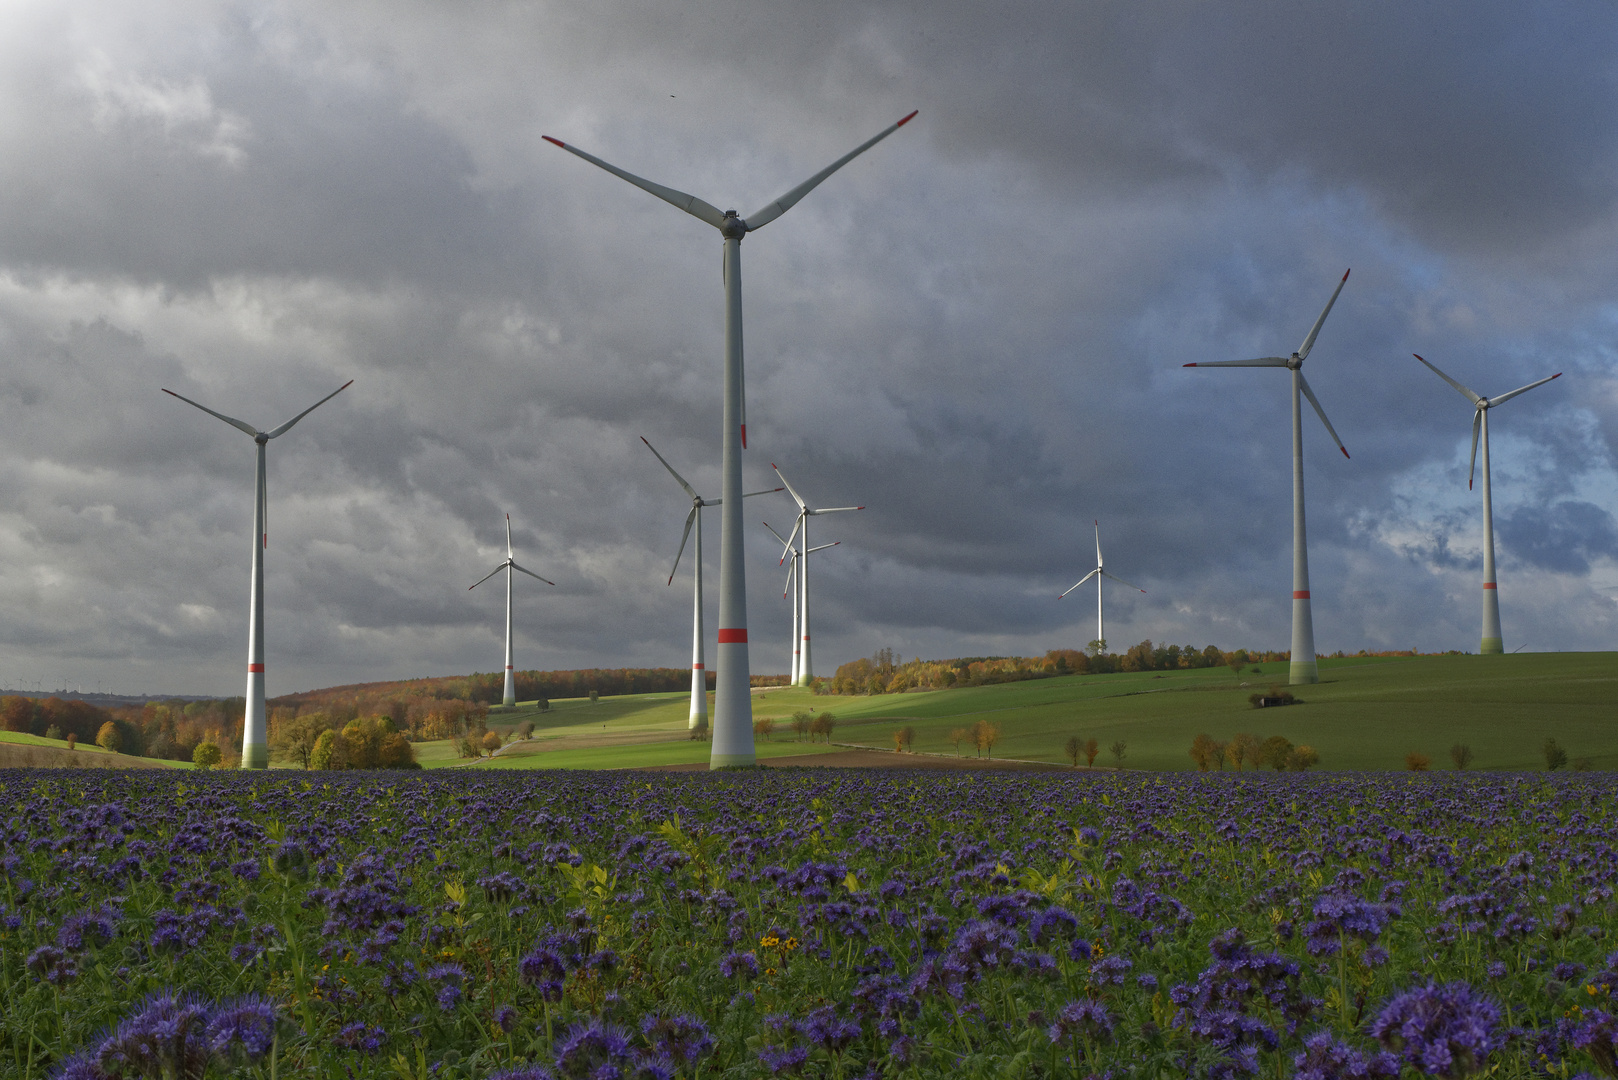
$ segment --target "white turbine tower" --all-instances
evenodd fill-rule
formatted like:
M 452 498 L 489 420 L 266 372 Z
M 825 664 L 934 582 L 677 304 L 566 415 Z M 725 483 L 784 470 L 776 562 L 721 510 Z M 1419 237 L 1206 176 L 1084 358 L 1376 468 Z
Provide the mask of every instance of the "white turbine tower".
M 790 677 L 789 684 L 796 686 L 801 669 L 800 597 L 798 591 L 793 588 L 794 576 L 799 573 L 799 564 L 807 553 L 799 550 L 793 543 L 782 537 L 765 521 L 764 526 L 781 543 L 792 558 L 783 595 L 784 599 L 790 592 L 793 604 L 792 620 Z M 808 554 L 839 545 L 840 541 L 810 548 Z M 787 555 L 783 555 L 781 562 L 785 562 Z
M 744 220 L 733 211 L 722 212 L 701 199 L 635 176 L 549 136 L 543 138 L 717 228 L 725 242 L 722 268 L 725 290 L 725 354 L 721 492 L 720 611 L 715 709 L 710 768 L 754 764 L 756 760 L 752 730 L 742 521 L 741 452 L 746 443 L 744 388 L 740 243 L 745 235 L 774 221 L 841 167 L 897 130 L 917 114 L 913 112 Z
M 704 645 L 703 601 L 703 572 L 701 510 L 706 506 L 721 505 L 723 499 L 704 500 L 672 467 L 642 435 L 643 441 L 692 500 L 692 508 L 686 520 L 681 543 L 668 579 L 670 586 L 679 564 L 686 544 L 695 527 L 693 647 L 691 699 L 688 728 L 692 730 L 706 730 L 708 723 Z M 776 488 L 745 494 L 743 498 L 783 490 Z
M 268 767 L 268 752 L 264 678 L 265 666 L 264 642 L 263 554 L 267 546 L 267 523 L 266 448 L 269 441 L 287 432 L 303 418 L 352 384 L 351 380 L 277 428 L 264 433 L 243 421 L 225 415 L 166 389 L 163 391 L 237 428 L 253 438 L 256 444 L 256 471 L 253 550 L 250 599 L 248 665 L 241 767 L 245 769 L 264 769 Z
M 1184 367 L 1282 367 L 1290 370 L 1292 383 L 1292 418 L 1294 555 L 1291 652 L 1289 683 L 1293 685 L 1317 683 L 1319 679 L 1312 625 L 1311 593 L 1309 585 L 1303 483 L 1300 391 L 1307 398 L 1346 458 L 1348 453 L 1301 372 L 1301 366 L 1308 356 L 1323 324 L 1350 274 L 1346 272 L 1299 349 L 1288 358 L 1270 357 L 1250 360 L 1191 363 Z
M 1058 600 L 1063 598 L 1093 577 L 1097 583 L 1097 642 L 1101 643 L 1100 648 L 1105 648 L 1102 599 L 1102 577 L 1108 578 L 1120 584 L 1137 589 L 1144 594 L 1145 590 L 1124 581 L 1105 571 L 1099 536 L 1099 524 L 1098 519 L 1095 523 L 1097 566 L 1065 592 L 1059 595 Z
M 514 671 L 512 600 L 513 595 L 511 570 L 515 570 L 526 574 L 554 587 L 555 583 L 541 577 L 515 563 L 512 545 L 510 517 L 506 514 L 507 558 L 486 576 L 469 587 L 469 591 L 498 574 L 502 570 L 506 570 L 505 670 L 503 701 L 504 706 L 513 706 L 516 702 Z
M 1488 410 L 1528 391 L 1560 377 L 1560 372 L 1494 398 L 1484 398 L 1438 369 L 1419 355 L 1411 354 L 1474 404 L 1475 413 L 1472 428 L 1472 448 L 1469 469 L 1469 490 L 1472 486 L 1481 434 L 1482 454 L 1484 540 L 1484 573 L 1482 607 L 1482 625 L 1480 654 L 1499 654 L 1504 652 L 1499 612 L 1495 560 L 1490 469 Z
M 798 589 L 801 595 L 798 620 L 800 653 L 797 659 L 794 685 L 809 686 L 812 678 L 808 560 L 806 555 L 820 548 L 809 547 L 808 517 L 831 513 L 862 510 L 864 506 L 816 509 L 808 506 L 772 462 L 772 468 L 782 480 L 787 490 L 799 507 L 799 511 L 794 528 L 785 544 L 790 551 L 792 540 L 802 535 L 802 547 L 799 553 Z M 782 562 L 787 556 L 783 553 Z

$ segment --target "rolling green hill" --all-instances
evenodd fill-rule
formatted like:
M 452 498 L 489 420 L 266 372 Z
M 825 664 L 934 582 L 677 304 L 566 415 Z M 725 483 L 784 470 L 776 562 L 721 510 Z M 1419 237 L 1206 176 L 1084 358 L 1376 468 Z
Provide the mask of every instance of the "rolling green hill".
M 825 743 L 796 742 L 784 722 L 796 710 L 831 711 L 839 718 L 833 742 L 891 748 L 893 731 L 914 727 L 917 752 L 956 754 L 950 733 L 981 719 L 1001 726 L 994 756 L 1060 762 L 1067 737 L 1097 738 L 1104 749 L 1119 740 L 1128 744 L 1123 767 L 1174 770 L 1194 768 L 1187 750 L 1199 731 L 1224 741 L 1237 732 L 1276 735 L 1316 748 L 1325 769 L 1402 769 L 1407 752 L 1428 754 L 1435 768 L 1448 768 L 1451 744 L 1470 744 L 1476 769 L 1542 769 L 1541 743 L 1554 736 L 1573 759 L 1590 758 L 1599 769 L 1618 768 L 1618 653 L 1548 653 L 1507 656 L 1446 656 L 1323 660 L 1319 685 L 1295 688 L 1300 704 L 1255 711 L 1247 697 L 1285 679 L 1286 665 L 1279 662 L 1238 682 L 1227 669 L 1063 677 L 991 686 L 867 697 L 816 697 L 793 687 L 754 693 L 754 716 L 780 718 L 773 738 L 758 741 L 760 756 L 825 751 Z M 554 702 L 546 714 L 524 706 L 490 712 L 490 726 L 503 731 L 528 718 L 536 723 L 535 738 L 472 768 L 611 768 L 706 761 L 708 746 L 686 739 L 687 695 L 675 693 Z M 421 743 L 424 766 L 456 761 Z M 1114 764 L 1105 749 L 1096 765 Z

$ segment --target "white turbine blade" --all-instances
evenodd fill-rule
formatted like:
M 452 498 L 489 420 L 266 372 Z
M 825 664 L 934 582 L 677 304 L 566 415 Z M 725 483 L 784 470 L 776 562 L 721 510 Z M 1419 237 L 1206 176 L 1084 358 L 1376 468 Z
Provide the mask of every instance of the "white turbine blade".
M 537 579 L 549 585 L 555 586 L 555 582 L 546 579 L 520 566 L 513 561 L 509 565 L 514 569 Z
M 1476 410 L 1472 427 L 1472 440 L 1471 459 L 1469 465 L 1469 490 L 1473 487 L 1479 438 L 1484 414 L 1483 410 Z
M 277 428 L 265 434 L 267 439 L 273 439 L 289 430 L 298 422 L 321 405 L 332 399 L 352 384 L 353 379 Z
M 163 392 L 175 397 L 241 430 L 250 436 L 256 438 L 260 434 L 257 429 L 242 421 L 225 415 L 200 404 L 165 388 Z
M 654 454 L 676 480 L 685 492 L 694 500 L 700 501 L 700 498 L 694 490 L 655 449 L 644 436 L 641 436 L 643 442 Z
M 1512 398 L 1555 379 L 1560 377 L 1560 372 L 1554 375 L 1537 381 L 1502 395 L 1488 399 L 1490 407 L 1496 406 Z
M 1297 353 L 1300 361 L 1305 360 L 1311 350 L 1321 328 L 1347 280 L 1350 272 L 1345 270 L 1345 274 Z
M 1147 591 L 1142 589 L 1107 572 L 1098 569 L 1098 573 L 1103 576 L 1116 582 L 1145 593 Z
M 1099 568 L 1091 571 L 1071 587 L 1063 593 L 1059 595 L 1058 599 L 1063 598 L 1101 572 Z
M 1099 521 L 1095 518 L 1095 529 L 1096 549 L 1098 569 L 1104 565 L 1099 537 Z
M 1475 405 L 1481 400 L 1480 396 L 1470 389 L 1449 376 L 1437 368 L 1418 354 L 1411 354 L 1417 359 L 1464 396 Z
M 780 542 L 785 546 L 789 546 L 789 542 L 783 538 L 780 537 L 779 533 L 770 526 L 767 522 L 763 522 L 765 528 Z
M 805 520 L 804 516 L 801 512 L 795 521 L 794 528 L 785 543 L 786 550 L 781 557 L 781 561 L 784 561 L 786 557 L 786 552 L 795 552 L 793 545 Z
M 724 214 L 712 205 L 692 195 L 635 176 L 575 147 L 549 136 L 541 136 L 547 141 L 595 165 L 717 228 L 722 228 L 725 220 Z
M 506 514 L 506 529 L 507 539 L 508 559 L 512 558 L 514 554 L 512 545 L 511 526 L 509 514 Z
M 673 577 L 677 571 L 685 547 L 695 522 L 699 514 L 699 507 L 693 506 L 686 520 L 679 549 L 668 579 L 668 584 L 672 584 Z
M 258 484 L 259 518 L 262 526 L 261 541 L 263 548 L 267 549 L 267 475 L 261 477 Z
M 1273 357 L 1268 357 L 1248 360 L 1200 362 L 1183 364 L 1182 367 L 1285 367 L 1288 363 L 1287 358 Z
M 806 554 L 822 550 L 832 547 L 838 546 L 841 542 L 840 541 L 819 545 L 809 549 L 803 554 Z
M 781 473 L 777 466 L 772 463 L 772 470 L 776 471 L 778 475 L 783 481 L 783 485 L 800 507 L 800 510 L 807 510 L 807 505 Z
M 498 574 L 502 570 L 506 568 L 507 563 L 503 562 L 487 575 L 469 587 L 469 591 Z
M 1333 428 L 1323 409 L 1300 371 L 1298 375 L 1300 388 L 1319 416 L 1328 431 L 1336 442 L 1346 458 L 1350 456 L 1342 442 Z
M 795 557 L 790 565 L 783 591 L 783 600 L 790 594 L 798 560 Z
M 766 489 L 759 491 L 744 494 L 743 498 L 753 497 L 757 495 L 772 493 L 776 493 L 785 489 L 781 487 L 771 489 Z M 714 501 L 717 504 L 719 500 Z
M 811 509 L 805 508 L 805 513 L 812 515 L 819 515 L 838 512 L 854 511 L 866 509 L 864 506 L 853 506 L 849 507 L 818 509 Z
M 746 218 L 747 230 L 754 231 L 763 227 L 782 215 L 818 185 L 846 164 L 896 131 L 918 113 L 914 111 L 774 201 Z

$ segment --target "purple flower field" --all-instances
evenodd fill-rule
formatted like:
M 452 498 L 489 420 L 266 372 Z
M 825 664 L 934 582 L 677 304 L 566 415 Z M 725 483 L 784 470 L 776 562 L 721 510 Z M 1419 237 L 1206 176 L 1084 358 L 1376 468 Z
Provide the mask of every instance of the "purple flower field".
M 1617 1076 L 1618 826 L 1611 775 L 1149 775 L 1089 777 L 774 770 L 715 774 L 545 773 L 422 776 L 0 772 L 0 1075 L 33 1078 L 288 1076 L 421 1078 L 918 1077 L 1168 1077 Z

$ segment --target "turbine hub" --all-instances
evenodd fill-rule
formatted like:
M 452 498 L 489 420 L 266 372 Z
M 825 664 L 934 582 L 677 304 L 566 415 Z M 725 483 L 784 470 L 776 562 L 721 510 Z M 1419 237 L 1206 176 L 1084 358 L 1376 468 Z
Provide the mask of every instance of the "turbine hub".
M 1287 361 L 1286 365 L 1289 369 L 1296 370 L 1301 369 L 1303 361 L 1295 351 Z
M 736 210 L 726 210 L 724 214 L 724 221 L 720 228 L 722 236 L 727 240 L 732 239 L 740 240 L 747 233 L 747 225 L 745 220 L 741 219 Z

